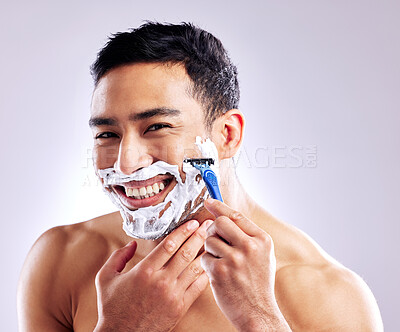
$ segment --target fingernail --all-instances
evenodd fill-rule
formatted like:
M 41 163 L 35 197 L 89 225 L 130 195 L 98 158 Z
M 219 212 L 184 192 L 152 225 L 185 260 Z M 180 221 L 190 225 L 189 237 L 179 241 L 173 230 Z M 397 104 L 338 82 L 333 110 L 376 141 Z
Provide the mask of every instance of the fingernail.
M 207 204 L 212 205 L 214 202 L 215 201 L 211 198 L 207 198 L 206 201 Z
M 125 247 L 127 247 L 131 245 L 136 241 L 134 240 L 132 240 L 126 244 Z
M 206 221 L 205 222 L 205 228 L 208 229 L 209 227 L 213 222 L 213 220 L 208 220 Z
M 192 220 L 188 222 L 187 228 L 190 232 L 191 231 L 195 230 L 199 225 L 199 224 L 196 220 Z

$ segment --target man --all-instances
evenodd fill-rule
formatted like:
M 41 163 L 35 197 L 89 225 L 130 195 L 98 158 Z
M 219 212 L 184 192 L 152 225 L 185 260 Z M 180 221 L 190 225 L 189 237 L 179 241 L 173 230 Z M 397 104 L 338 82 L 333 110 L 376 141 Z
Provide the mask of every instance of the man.
M 137 29 L 114 35 L 100 52 L 92 68 L 95 83 L 90 121 L 94 139 L 94 166 L 106 192 L 121 210 L 86 222 L 50 229 L 38 239 L 28 256 L 20 280 L 18 300 L 20 327 L 22 331 L 322 331 L 383 331 L 378 307 L 371 292 L 361 278 L 331 258 L 309 238 L 298 230 L 274 218 L 248 196 L 235 175 L 232 158 L 239 149 L 243 137 L 244 117 L 238 109 L 239 93 L 236 68 L 231 62 L 220 41 L 210 34 L 190 24 L 175 25 L 147 23 Z M 204 183 L 182 163 L 185 158 L 208 157 L 213 150 L 224 203 L 207 198 Z

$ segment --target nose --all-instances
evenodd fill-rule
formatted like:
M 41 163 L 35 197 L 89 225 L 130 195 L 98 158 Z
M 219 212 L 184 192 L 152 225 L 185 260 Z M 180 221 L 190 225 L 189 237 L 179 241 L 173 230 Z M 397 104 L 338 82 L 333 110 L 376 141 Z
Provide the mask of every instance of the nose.
M 152 164 L 153 160 L 152 156 L 148 152 L 148 147 L 136 141 L 135 143 L 132 139 L 125 138 L 121 141 L 119 149 L 118 158 L 114 164 L 116 171 L 124 174 L 129 175 L 142 168 L 150 166 Z

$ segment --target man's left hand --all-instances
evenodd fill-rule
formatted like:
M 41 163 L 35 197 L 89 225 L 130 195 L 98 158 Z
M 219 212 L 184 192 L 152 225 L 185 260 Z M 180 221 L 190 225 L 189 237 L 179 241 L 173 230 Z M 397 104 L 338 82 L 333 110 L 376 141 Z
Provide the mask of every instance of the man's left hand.
M 209 198 L 205 203 L 205 207 L 216 217 L 215 221 L 208 229 L 204 247 L 206 252 L 201 259 L 201 263 L 209 278 L 211 287 L 217 304 L 226 317 L 232 322 L 239 331 L 261 331 L 268 330 L 291 331 L 278 306 L 274 293 L 276 265 L 273 242 L 271 236 L 240 213 L 232 209 L 224 203 Z

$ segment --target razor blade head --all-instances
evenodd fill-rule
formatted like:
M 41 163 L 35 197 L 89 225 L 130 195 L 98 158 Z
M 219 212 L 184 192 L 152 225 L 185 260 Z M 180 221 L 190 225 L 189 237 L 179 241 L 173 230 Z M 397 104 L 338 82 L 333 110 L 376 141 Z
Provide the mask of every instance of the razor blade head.
M 214 164 L 214 159 L 210 158 L 193 158 L 191 159 L 185 159 L 184 162 L 189 163 L 193 166 L 196 165 L 207 165 L 209 166 Z

